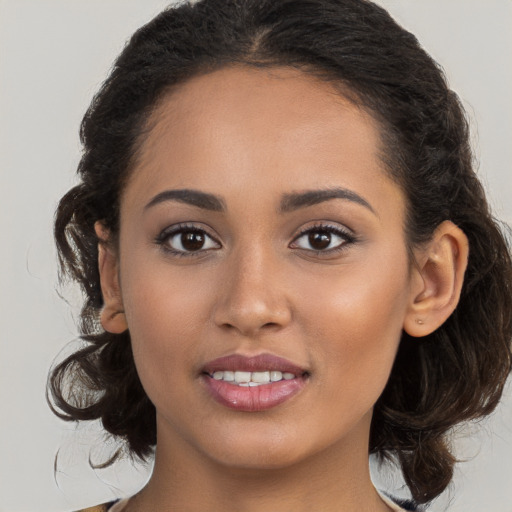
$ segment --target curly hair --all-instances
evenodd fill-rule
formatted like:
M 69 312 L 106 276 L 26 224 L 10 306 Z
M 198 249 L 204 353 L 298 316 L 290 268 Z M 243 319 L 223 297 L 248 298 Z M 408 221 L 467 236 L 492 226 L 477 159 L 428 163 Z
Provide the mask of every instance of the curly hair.
M 434 333 L 412 342 L 404 332 L 388 384 L 375 406 L 371 429 L 369 451 L 382 459 L 397 460 L 414 499 L 423 504 L 438 496 L 451 481 L 455 460 L 446 441 L 449 429 L 458 423 L 487 415 L 496 407 L 511 368 L 512 310 L 512 262 L 504 231 L 492 216 L 482 187 L 474 171 L 467 119 L 457 96 L 448 87 L 442 70 L 421 47 L 415 37 L 397 24 L 384 9 L 366 0 L 201 0 L 168 8 L 133 35 L 86 113 L 80 129 L 84 152 L 78 168 L 81 182 L 63 197 L 56 212 L 55 235 L 62 272 L 80 284 L 85 296 L 80 327 L 85 346 L 62 361 L 50 372 L 49 387 L 53 410 L 64 420 L 101 420 L 107 432 L 125 441 L 131 453 L 143 459 L 151 454 L 156 442 L 155 408 L 143 390 L 134 365 L 129 332 L 114 334 L 103 331 L 97 318 L 103 304 L 98 272 L 98 243 L 93 224 L 100 219 L 115 237 L 119 227 L 119 198 L 147 129 L 147 121 L 160 99 L 193 76 L 234 64 L 257 67 L 288 66 L 312 74 L 339 87 L 339 92 L 367 110 L 378 121 L 385 146 L 383 158 L 393 180 L 404 190 L 407 204 L 406 232 L 409 249 L 430 239 L 438 224 L 448 219 L 461 228 L 469 239 L 470 254 L 460 301 L 452 316 Z

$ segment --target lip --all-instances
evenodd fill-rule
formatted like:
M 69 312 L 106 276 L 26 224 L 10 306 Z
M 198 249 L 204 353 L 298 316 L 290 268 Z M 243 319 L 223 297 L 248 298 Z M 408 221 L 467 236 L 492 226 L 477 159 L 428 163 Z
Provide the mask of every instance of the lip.
M 305 369 L 283 358 L 269 354 L 263 354 L 251 357 L 234 354 L 213 360 L 204 365 L 201 372 L 202 379 L 212 397 L 219 403 L 231 409 L 247 412 L 254 412 L 267 410 L 275 407 L 289 400 L 303 389 L 308 381 L 309 373 Z M 253 387 L 242 387 L 220 380 L 216 380 L 211 377 L 214 371 L 247 371 L 251 372 L 264 371 L 278 371 L 292 373 L 297 376 L 293 379 L 280 381 Z
M 238 354 L 233 354 L 227 356 L 218 358 L 205 364 L 202 369 L 202 373 L 207 373 L 211 374 L 216 371 L 236 371 L 236 370 L 253 372 L 269 370 L 272 371 L 279 371 L 292 373 L 296 375 L 302 375 L 308 371 L 291 362 L 283 358 L 270 354 L 262 354 L 250 357 L 245 356 Z

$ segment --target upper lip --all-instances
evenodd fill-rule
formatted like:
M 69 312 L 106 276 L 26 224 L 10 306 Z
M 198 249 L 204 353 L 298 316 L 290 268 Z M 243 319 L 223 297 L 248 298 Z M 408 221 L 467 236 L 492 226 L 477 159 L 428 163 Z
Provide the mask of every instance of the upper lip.
M 202 369 L 202 373 L 212 374 L 216 371 L 245 371 L 249 372 L 268 371 L 278 371 L 292 373 L 298 375 L 308 374 L 307 370 L 283 358 L 270 354 L 262 354 L 250 357 L 239 354 L 233 354 L 226 356 L 217 358 L 205 364 Z

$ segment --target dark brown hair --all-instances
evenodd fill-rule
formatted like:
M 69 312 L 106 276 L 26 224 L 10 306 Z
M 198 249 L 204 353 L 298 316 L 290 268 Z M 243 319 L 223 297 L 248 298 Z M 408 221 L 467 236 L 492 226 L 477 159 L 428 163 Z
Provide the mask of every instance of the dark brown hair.
M 445 441 L 448 430 L 455 424 L 487 415 L 496 407 L 511 367 L 512 311 L 512 264 L 505 237 L 490 212 L 483 190 L 474 172 L 466 118 L 457 96 L 448 87 L 442 71 L 420 46 L 415 37 L 395 23 L 385 10 L 366 0 L 205 0 L 167 9 L 134 34 L 82 120 L 81 135 L 84 151 L 78 170 L 81 182 L 63 197 L 56 212 L 55 233 L 62 271 L 80 284 L 86 297 L 81 316 L 81 333 L 86 345 L 53 368 L 48 384 L 54 410 L 63 420 L 101 420 L 106 431 L 125 441 L 133 454 L 144 459 L 156 444 L 155 409 L 142 388 L 133 361 L 129 331 L 119 335 L 104 332 L 97 321 L 102 302 L 97 263 L 97 239 L 93 226 L 98 219 L 115 235 L 119 228 L 119 198 L 144 132 L 146 121 L 160 98 L 193 76 L 233 64 L 261 67 L 292 66 L 337 85 L 379 121 L 386 150 L 384 157 L 391 176 L 404 189 L 407 200 L 407 237 L 410 248 L 429 239 L 440 222 L 450 219 L 466 233 L 470 247 L 469 261 L 459 305 L 449 319 L 431 335 L 413 341 L 404 333 L 390 379 L 374 410 L 369 452 L 398 461 L 413 497 L 422 504 L 441 494 L 452 478 L 454 459 Z

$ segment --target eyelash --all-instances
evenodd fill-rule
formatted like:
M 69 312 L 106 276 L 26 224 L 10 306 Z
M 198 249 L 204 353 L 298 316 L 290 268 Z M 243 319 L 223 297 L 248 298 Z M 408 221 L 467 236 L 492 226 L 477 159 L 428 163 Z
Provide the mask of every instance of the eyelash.
M 213 248 L 199 249 L 196 251 L 184 251 L 175 249 L 170 246 L 168 242 L 171 239 L 175 236 L 186 233 L 192 233 L 204 235 L 218 245 L 221 244 L 205 230 L 194 225 L 186 224 L 178 224 L 163 230 L 155 239 L 155 243 L 160 246 L 162 250 L 176 257 L 199 257 L 204 256 L 205 251 L 211 250 Z
M 173 248 L 169 245 L 168 241 L 177 235 L 188 233 L 194 233 L 204 235 L 220 247 L 220 243 L 205 230 L 194 225 L 186 224 L 178 224 L 165 229 L 156 237 L 155 242 L 163 251 L 177 257 L 199 257 L 204 256 L 205 252 L 214 249 L 210 247 L 205 249 L 201 248 L 195 251 L 178 250 Z M 290 247 L 303 237 L 315 233 L 323 233 L 334 234 L 343 240 L 339 245 L 333 248 L 322 250 L 308 249 L 297 247 L 297 249 L 320 256 L 336 254 L 346 250 L 347 246 L 357 241 L 356 237 L 350 232 L 337 226 L 321 223 L 319 223 L 302 230 L 292 241 Z
M 299 248 L 297 249 L 316 254 L 314 256 L 334 255 L 346 250 L 348 245 L 354 244 L 357 240 L 353 233 L 338 226 L 321 223 L 319 223 L 303 229 L 294 239 L 291 244 L 293 244 L 298 240 L 306 235 L 309 235 L 313 233 L 323 233 L 334 234 L 343 240 L 339 245 L 330 249 L 320 250 Z

